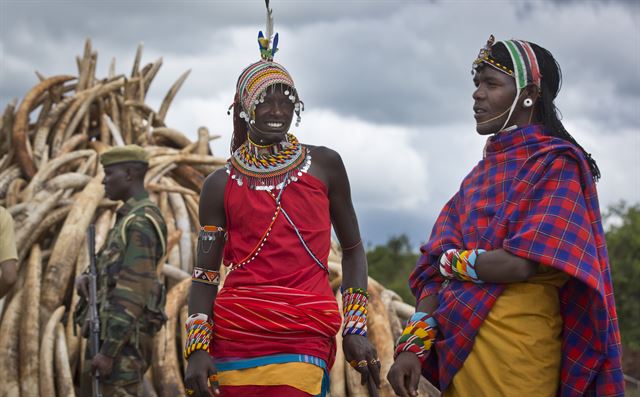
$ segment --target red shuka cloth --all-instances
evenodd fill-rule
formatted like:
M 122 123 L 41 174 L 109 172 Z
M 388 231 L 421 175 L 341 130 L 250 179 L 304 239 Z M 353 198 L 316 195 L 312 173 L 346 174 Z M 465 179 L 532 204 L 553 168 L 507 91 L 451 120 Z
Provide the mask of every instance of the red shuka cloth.
M 246 358 L 285 353 L 308 354 L 325 360 L 330 369 L 335 355 L 335 337 L 341 325 L 341 316 L 330 285 L 327 272 L 318 265 L 304 248 L 293 228 L 282 213 L 277 218 L 264 245 L 255 259 L 229 274 L 214 303 L 214 335 L 211 347 L 211 355 L 217 359 Z M 224 200 L 228 233 L 224 253 L 223 263 L 228 266 L 239 262 L 249 254 L 260 240 L 271 222 L 276 208 L 275 200 L 268 192 L 249 189 L 246 184 L 239 187 L 235 180 L 229 179 L 226 185 Z M 308 174 L 304 174 L 285 188 L 281 198 L 281 205 L 298 229 L 310 250 L 326 266 L 330 250 L 331 226 L 327 188 L 321 181 Z

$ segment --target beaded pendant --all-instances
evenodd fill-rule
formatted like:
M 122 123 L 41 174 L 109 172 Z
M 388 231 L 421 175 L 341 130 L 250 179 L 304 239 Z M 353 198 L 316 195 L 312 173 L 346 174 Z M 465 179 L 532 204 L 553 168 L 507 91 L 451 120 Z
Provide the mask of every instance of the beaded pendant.
M 250 189 L 270 191 L 274 189 L 282 189 L 286 183 L 297 181 L 298 177 L 307 172 L 311 164 L 311 157 L 305 147 L 291 134 L 287 134 L 287 140 L 270 146 L 268 153 L 258 154 L 256 148 L 248 141 L 238 148 L 232 155 L 227 167 L 227 172 L 241 187 L 245 182 Z

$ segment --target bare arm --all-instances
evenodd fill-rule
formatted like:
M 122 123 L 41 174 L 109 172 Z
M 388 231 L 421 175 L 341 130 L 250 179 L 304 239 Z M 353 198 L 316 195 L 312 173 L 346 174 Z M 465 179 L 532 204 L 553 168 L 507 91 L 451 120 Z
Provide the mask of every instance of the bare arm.
M 387 374 L 387 378 L 392 387 L 397 395 L 403 397 L 418 397 L 418 386 L 420 378 L 421 363 L 416 353 L 409 351 L 404 351 L 395 358 L 394 363 Z M 438 297 L 436 293 L 425 297 L 416 304 L 416 312 L 421 312 L 431 314 L 438 308 Z
M 330 149 L 318 146 L 313 152 L 314 160 L 320 166 L 312 170 L 320 174 L 319 177 L 325 180 L 329 191 L 330 209 L 331 220 L 337 237 L 343 250 L 342 265 L 343 278 L 342 282 L 343 288 L 367 288 L 367 266 L 366 257 L 360 234 L 356 214 L 352 203 L 349 180 L 342 160 L 338 153 Z
M 482 281 L 496 283 L 512 283 L 525 281 L 536 274 L 538 265 L 537 263 L 512 254 L 502 249 L 487 251 L 477 256 L 475 267 L 478 276 Z
M 430 295 L 426 297 L 416 304 L 416 312 L 421 312 L 431 314 L 437 309 L 438 305 L 438 299 L 437 294 L 433 294 L 435 295 Z
M 200 198 L 199 215 L 200 226 L 215 226 L 226 228 L 226 217 L 224 207 L 224 194 L 227 178 L 226 169 L 219 169 L 207 177 L 203 186 Z M 207 350 L 196 350 L 190 355 L 185 373 L 185 387 L 193 392 L 194 397 L 207 396 L 216 396 L 220 394 L 217 383 L 208 386 L 208 377 L 216 373 L 215 365 Z M 204 313 L 213 319 L 213 306 L 218 290 L 217 286 L 196 282 L 192 282 L 188 300 L 189 314 Z M 198 240 L 196 266 L 209 270 L 218 271 L 220 268 L 224 245 L 224 236 L 217 232 L 214 242 Z
M 331 221 L 338 239 L 343 249 L 342 266 L 342 285 L 343 289 L 352 288 L 358 288 L 367 289 L 368 278 L 366 257 L 360 234 L 356 215 L 352 202 L 349 182 L 343 162 L 338 153 L 330 149 L 322 147 L 318 147 L 313 150 L 314 167 L 311 172 L 324 181 L 328 188 Z M 347 361 L 366 361 L 368 366 L 357 369 L 361 376 L 361 384 L 367 384 L 370 396 L 377 397 L 380 384 L 380 366 L 374 362 L 377 358 L 377 352 L 366 337 L 359 335 L 346 335 L 343 339 L 343 349 Z
M 219 169 L 207 177 L 203 186 L 200 199 L 199 216 L 200 225 L 218 226 L 226 229 L 226 217 L 224 207 L 224 193 L 227 177 L 225 169 Z M 212 318 L 212 313 L 213 303 L 217 294 L 217 286 L 210 285 L 202 283 L 192 283 L 188 302 L 189 314 L 200 313 L 204 313 L 208 315 Z M 196 261 L 196 266 L 205 269 L 218 271 L 220 267 L 224 245 L 224 240 L 221 235 L 217 235 L 215 241 L 210 245 L 206 242 L 198 241 Z

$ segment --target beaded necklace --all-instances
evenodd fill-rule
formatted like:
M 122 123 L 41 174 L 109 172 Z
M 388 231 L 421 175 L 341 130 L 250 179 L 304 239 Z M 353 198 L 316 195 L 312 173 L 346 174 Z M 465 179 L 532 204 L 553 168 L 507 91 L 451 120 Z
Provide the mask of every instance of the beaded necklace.
M 307 172 L 311 164 L 311 157 L 305 147 L 291 134 L 287 134 L 285 141 L 267 146 L 259 146 L 248 140 L 233 153 L 227 167 L 227 171 L 240 187 L 246 182 L 251 189 L 264 190 L 282 189 L 286 183 L 297 181 L 298 177 Z M 264 148 L 268 148 L 265 154 Z

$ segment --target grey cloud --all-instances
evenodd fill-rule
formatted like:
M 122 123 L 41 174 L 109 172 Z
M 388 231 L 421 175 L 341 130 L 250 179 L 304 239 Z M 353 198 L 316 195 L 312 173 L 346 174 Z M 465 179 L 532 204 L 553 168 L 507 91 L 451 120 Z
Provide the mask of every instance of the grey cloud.
M 132 40 L 142 40 L 184 53 L 195 53 L 205 45 L 215 33 L 239 24 L 260 28 L 264 23 L 264 2 L 260 0 L 243 1 L 239 0 L 213 1 L 191 0 L 165 0 L 147 1 L 117 0 L 103 1 L 99 0 L 79 1 L 62 0 L 40 1 L 4 1 L 3 6 L 7 34 L 17 26 L 26 24 L 35 32 L 53 37 L 60 38 L 70 35 L 74 36 L 80 33 L 93 37 L 108 36 L 113 42 L 126 44 Z M 291 1 L 271 1 L 271 7 L 275 9 L 276 26 L 284 25 L 294 27 L 311 22 L 385 15 L 397 7 L 396 3 L 384 2 L 352 2 L 334 1 L 308 2 Z
M 629 6 L 630 9 L 638 9 L 638 4 L 636 0 L 593 0 L 589 1 L 590 5 L 595 7 L 608 5 L 611 4 L 620 4 L 624 5 Z M 585 0 L 550 0 L 554 3 L 561 5 L 572 5 L 576 3 L 583 3 Z
M 306 83 L 307 98 L 311 104 L 333 109 L 343 115 L 359 117 L 373 122 L 410 125 L 431 124 L 446 124 L 461 117 L 470 117 L 470 100 L 471 92 L 470 63 L 491 30 L 476 21 L 501 20 L 501 24 L 494 28 L 497 38 L 523 37 L 539 43 L 552 51 L 558 59 L 565 73 L 566 90 L 584 91 L 585 83 L 593 75 L 617 89 L 610 92 L 582 92 L 582 97 L 598 96 L 598 102 L 583 108 L 567 108 L 579 114 L 586 114 L 596 123 L 604 125 L 638 123 L 637 103 L 640 99 L 640 91 L 632 89 L 640 80 L 637 65 L 638 34 L 632 35 L 638 25 L 625 6 L 620 5 L 593 7 L 588 4 L 557 6 L 543 1 L 531 4 L 527 19 L 517 18 L 522 6 L 501 3 L 498 7 L 470 7 L 466 4 L 407 5 L 389 17 L 364 19 L 359 24 L 349 21 L 312 25 L 294 30 L 296 40 L 311 44 L 314 36 L 323 38 L 323 46 L 311 45 L 311 50 L 298 42 L 294 43 L 293 50 L 306 54 L 288 61 L 299 81 Z
M 638 36 L 619 31 L 634 26 L 634 17 L 626 12 L 632 5 L 616 2 L 561 3 L 545 2 L 486 3 L 472 8 L 469 3 L 361 1 L 336 1 L 317 2 L 295 1 L 272 1 L 276 16 L 276 27 L 282 34 L 280 60 L 292 71 L 309 106 L 331 109 L 344 116 L 352 116 L 383 124 L 446 124 L 461 117 L 470 117 L 471 96 L 470 62 L 490 31 L 483 21 L 500 20 L 494 29 L 508 32 L 507 36 L 528 37 L 553 51 L 576 90 L 595 73 L 601 79 L 610 80 L 616 91 L 602 94 L 599 103 L 591 109 L 565 108 L 572 113 L 590 112 L 594 121 L 605 125 L 638 121 L 633 112 L 639 99 L 637 60 L 629 49 L 638 44 Z M 232 86 L 236 73 L 225 67 L 213 74 L 195 60 L 202 56 L 214 56 L 228 48 L 234 31 L 254 31 L 263 27 L 263 1 L 93 1 L 86 2 L 57 1 L 45 2 L 8 2 L 3 7 L 5 14 L 1 39 L 5 54 L 34 62 L 34 69 L 53 62 L 43 57 L 42 46 L 54 47 L 45 55 L 55 58 L 55 44 L 75 42 L 79 54 L 83 37 L 91 36 L 101 54 L 128 54 L 122 64 L 132 57 L 137 43 L 143 40 L 148 53 L 164 55 L 166 60 L 186 58 L 197 62 L 184 67 L 195 69 L 182 94 L 203 97 L 220 88 Z M 3 67 L 3 99 L 20 94 L 18 87 L 32 77 L 32 71 L 18 71 Z M 237 43 L 239 53 L 254 48 L 253 38 Z M 585 21 L 567 29 L 567 13 Z M 230 62 L 217 58 L 218 63 L 205 65 L 210 69 Z M 164 74 L 158 77 L 168 84 L 176 77 Z M 60 49 L 58 57 L 72 58 Z M 617 106 L 618 100 L 631 105 Z M 518 18 L 524 12 L 529 18 Z

